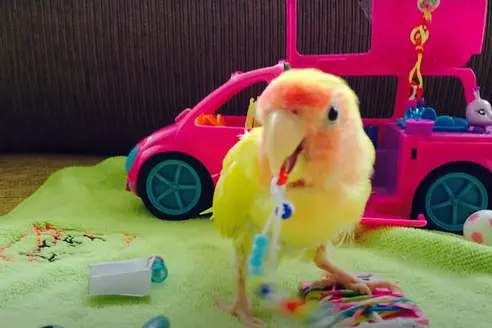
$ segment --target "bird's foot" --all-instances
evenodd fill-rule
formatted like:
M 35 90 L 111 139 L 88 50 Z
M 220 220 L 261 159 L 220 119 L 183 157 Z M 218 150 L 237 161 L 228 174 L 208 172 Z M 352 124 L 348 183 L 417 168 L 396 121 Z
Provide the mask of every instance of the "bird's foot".
M 264 328 L 264 322 L 261 320 L 253 317 L 249 303 L 247 300 L 237 300 L 232 306 L 227 304 L 219 298 L 216 298 L 215 301 L 216 303 L 222 310 L 239 318 L 240 322 L 247 328 Z
M 374 290 L 378 289 L 387 289 L 396 294 L 403 295 L 403 290 L 396 284 L 392 282 L 383 280 L 364 281 L 348 273 L 344 273 L 342 277 L 336 277 L 330 273 L 326 272 L 323 277 L 322 280 L 317 283 L 319 287 L 325 287 L 329 286 L 342 285 L 346 288 L 357 292 L 363 294 L 371 295 Z
M 373 291 L 377 289 L 387 289 L 392 292 L 401 296 L 403 296 L 404 295 L 404 291 L 396 284 L 392 282 L 384 280 L 380 280 L 376 281 L 372 281 L 366 282 L 366 284 L 372 292 Z

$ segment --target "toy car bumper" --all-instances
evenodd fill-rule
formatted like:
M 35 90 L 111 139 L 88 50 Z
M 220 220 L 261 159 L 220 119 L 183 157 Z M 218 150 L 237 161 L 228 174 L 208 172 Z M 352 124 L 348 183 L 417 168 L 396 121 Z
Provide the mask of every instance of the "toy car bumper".
M 364 225 L 377 227 L 380 226 L 389 226 L 412 227 L 424 227 L 428 224 L 423 214 L 419 214 L 417 219 L 415 220 L 405 218 L 397 217 L 385 217 L 367 216 L 365 215 L 360 222 Z

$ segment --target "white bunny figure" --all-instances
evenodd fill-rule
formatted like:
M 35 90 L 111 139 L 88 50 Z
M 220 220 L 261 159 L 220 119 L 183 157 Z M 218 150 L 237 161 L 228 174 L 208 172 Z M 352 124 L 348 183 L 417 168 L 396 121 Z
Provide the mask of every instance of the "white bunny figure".
M 482 127 L 485 128 L 492 125 L 492 107 L 490 103 L 486 100 L 481 98 L 479 89 L 478 87 L 472 91 L 475 99 L 467 105 L 466 110 L 466 119 L 470 126 Z

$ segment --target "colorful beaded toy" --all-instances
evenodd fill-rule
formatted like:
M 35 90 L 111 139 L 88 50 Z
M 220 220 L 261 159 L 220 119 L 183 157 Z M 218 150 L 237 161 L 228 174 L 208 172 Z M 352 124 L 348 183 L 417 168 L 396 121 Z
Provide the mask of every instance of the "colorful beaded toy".
M 264 301 L 269 302 L 272 307 L 312 327 L 423 327 L 428 326 L 428 322 L 424 315 L 410 299 L 383 289 L 375 291 L 372 296 L 362 295 L 354 291 L 341 289 L 341 286 L 331 286 L 321 289 L 305 283 L 301 285 L 300 297 L 286 297 L 276 293 L 272 284 L 275 262 L 277 258 L 279 239 L 282 221 L 291 218 L 295 210 L 294 205 L 289 201 L 285 199 L 285 191 L 288 175 L 285 171 L 281 170 L 278 177 L 273 178 L 271 184 L 271 192 L 274 199 L 275 206 L 261 234 L 255 236 L 248 263 L 249 274 L 254 283 L 256 296 Z M 265 258 L 269 250 L 270 270 L 268 278 L 265 274 Z M 268 234 L 273 225 L 272 240 L 269 239 Z M 367 280 L 369 276 L 358 277 Z
M 326 327 L 338 326 L 345 327 L 426 327 L 429 325 L 429 321 L 413 301 L 406 297 L 397 294 L 387 289 L 376 289 L 371 296 L 367 295 L 363 295 L 355 291 L 343 289 L 344 286 L 332 285 L 321 288 L 309 282 L 300 283 L 299 291 L 302 298 L 307 301 L 323 303 L 329 303 L 335 306 L 337 310 L 337 314 L 323 322 L 319 322 L 317 326 Z M 365 275 L 357 275 L 359 279 L 366 281 L 377 279 L 372 273 Z
M 336 313 L 332 311 L 334 305 L 310 302 L 298 297 L 284 297 L 275 293 L 273 286 L 269 281 L 273 280 L 272 274 L 274 270 L 271 271 L 268 279 L 265 275 L 264 265 L 268 249 L 271 268 L 273 269 L 276 261 L 282 220 L 286 220 L 292 217 L 295 210 L 294 205 L 289 201 L 285 199 L 285 191 L 288 175 L 284 170 L 281 170 L 278 177 L 273 178 L 271 184 L 271 192 L 275 203 L 275 207 L 263 229 L 262 233 L 255 236 L 249 259 L 249 274 L 255 285 L 255 290 L 256 294 L 261 300 L 268 301 L 273 307 L 306 323 L 311 324 L 315 323 L 329 316 L 334 316 Z M 267 235 L 273 225 L 271 242 Z M 269 248 L 270 245 L 274 246 Z

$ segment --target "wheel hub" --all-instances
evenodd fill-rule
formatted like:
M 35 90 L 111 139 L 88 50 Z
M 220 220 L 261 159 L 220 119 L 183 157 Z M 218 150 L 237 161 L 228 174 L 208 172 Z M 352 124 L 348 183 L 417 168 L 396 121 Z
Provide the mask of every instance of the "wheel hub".
M 428 217 L 435 225 L 445 231 L 456 232 L 462 230 L 463 225 L 468 216 L 476 211 L 487 208 L 488 204 L 488 193 L 483 183 L 474 176 L 470 174 L 462 172 L 454 172 L 442 176 L 434 181 L 429 188 L 426 194 L 425 201 L 425 206 Z
M 201 183 L 200 178 L 192 166 L 183 161 L 177 160 L 164 160 L 153 167 L 148 176 L 146 186 L 147 194 L 153 206 L 162 212 L 168 215 L 182 215 L 187 213 L 193 209 L 199 201 L 201 194 Z

